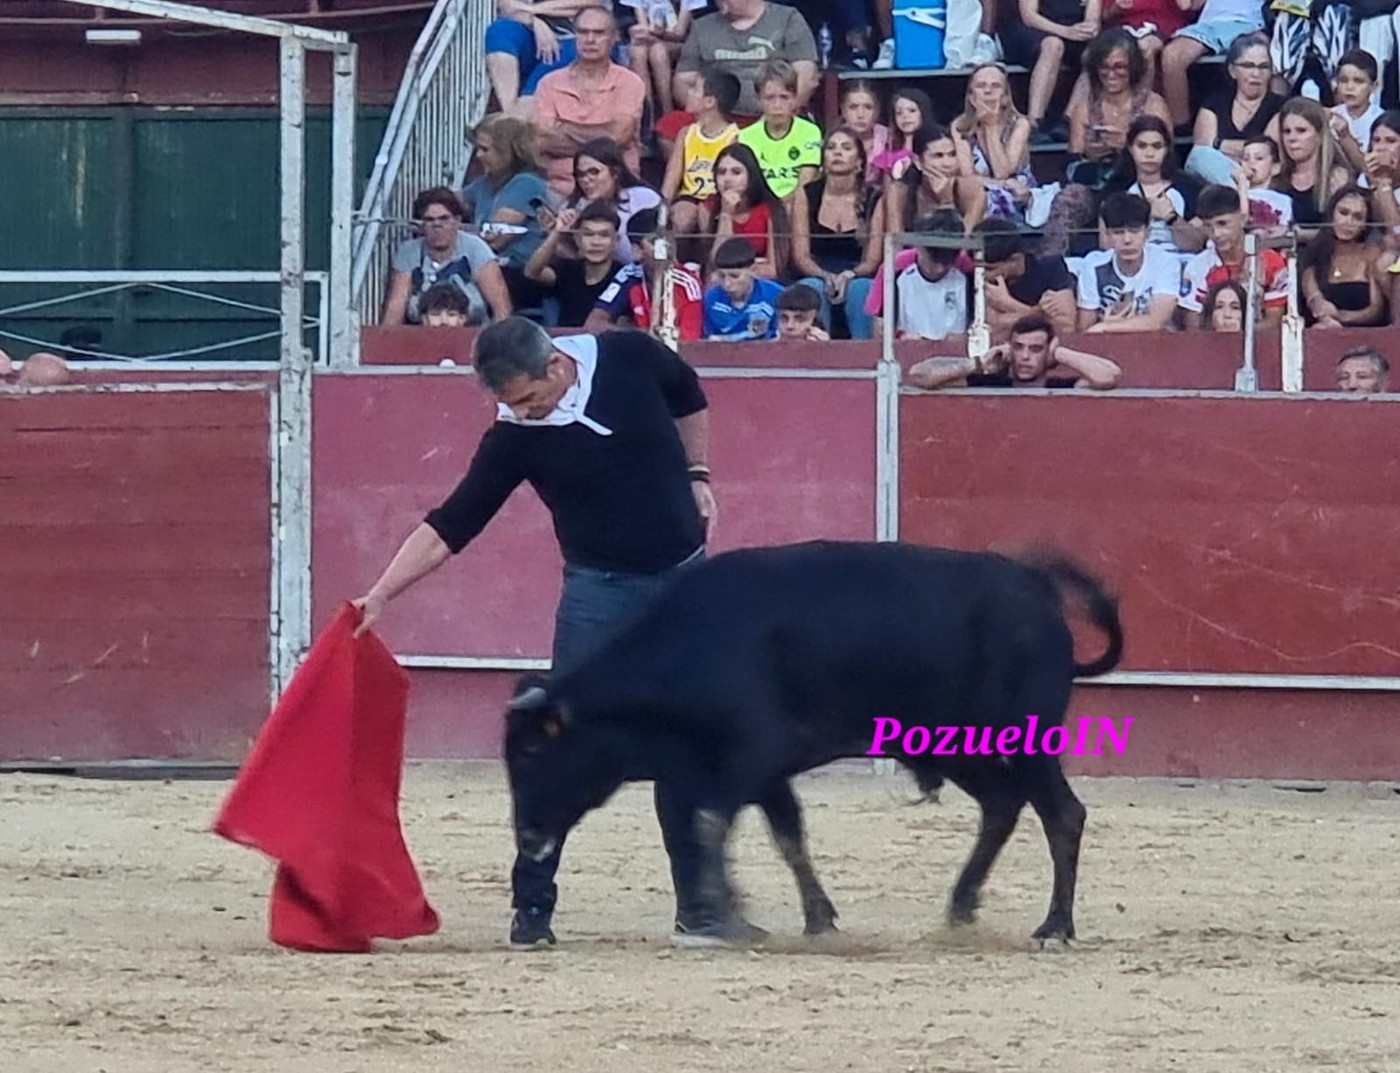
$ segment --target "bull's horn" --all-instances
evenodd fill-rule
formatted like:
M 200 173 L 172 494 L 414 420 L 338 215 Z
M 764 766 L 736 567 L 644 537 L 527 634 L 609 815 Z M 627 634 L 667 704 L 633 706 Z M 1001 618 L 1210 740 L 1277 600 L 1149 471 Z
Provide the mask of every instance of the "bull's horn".
M 509 710 L 517 712 L 535 710 L 544 706 L 547 700 L 547 693 L 542 687 L 532 686 L 516 697 L 512 698 L 508 705 Z

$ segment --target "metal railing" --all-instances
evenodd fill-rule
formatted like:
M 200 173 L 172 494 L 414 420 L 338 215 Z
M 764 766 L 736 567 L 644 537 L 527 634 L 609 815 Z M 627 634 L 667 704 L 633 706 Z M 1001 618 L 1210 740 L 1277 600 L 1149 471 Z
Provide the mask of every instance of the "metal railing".
M 283 277 L 277 270 L 229 270 L 161 271 L 139 270 L 46 270 L 42 271 L 0 271 L 0 343 L 22 344 L 81 359 L 86 368 L 128 367 L 134 364 L 156 364 L 168 371 L 278 367 L 282 333 L 279 306 L 270 303 L 267 295 L 276 293 Z M 48 317 L 98 327 L 120 320 L 112 308 L 126 297 L 142 291 L 187 300 L 191 307 L 208 306 L 211 319 L 215 310 L 224 310 L 233 326 L 229 329 L 246 333 L 219 339 L 202 339 L 196 344 L 143 353 L 122 353 L 104 341 L 100 350 L 87 350 L 55 340 L 39 338 L 20 329 L 29 321 Z M 303 314 L 302 323 L 306 333 L 316 332 L 312 364 L 329 365 L 330 293 L 327 272 L 303 272 L 304 285 L 314 290 L 314 314 Z M 30 291 L 66 283 L 80 289 L 9 305 L 3 296 L 8 288 L 17 286 Z M 188 319 L 173 314 L 144 317 L 142 337 L 160 339 L 162 321 L 177 322 Z M 252 287 L 253 293 L 242 299 L 232 296 L 238 286 Z M 94 304 L 105 308 L 95 316 L 90 312 Z
M 363 324 L 377 323 L 383 302 L 394 243 L 409 236 L 401 233 L 402 222 L 410 219 L 413 199 L 420 190 L 440 185 L 461 188 L 471 156 L 470 128 L 482 118 L 491 93 L 483 47 L 486 28 L 496 12 L 492 0 L 438 0 L 413 49 L 356 218 L 352 250 L 352 300 Z

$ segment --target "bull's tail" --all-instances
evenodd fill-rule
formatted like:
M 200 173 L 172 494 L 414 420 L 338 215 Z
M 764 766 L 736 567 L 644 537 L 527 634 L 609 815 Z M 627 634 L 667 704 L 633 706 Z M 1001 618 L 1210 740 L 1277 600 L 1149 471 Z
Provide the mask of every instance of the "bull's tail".
M 1108 636 L 1108 648 L 1098 659 L 1085 664 L 1073 663 L 1075 677 L 1093 677 L 1104 674 L 1116 667 L 1122 657 L 1124 638 L 1116 598 L 1108 592 L 1101 582 L 1065 556 L 1052 552 L 1038 551 L 1021 560 L 1047 577 L 1058 591 L 1071 590 L 1083 600 L 1090 620 Z

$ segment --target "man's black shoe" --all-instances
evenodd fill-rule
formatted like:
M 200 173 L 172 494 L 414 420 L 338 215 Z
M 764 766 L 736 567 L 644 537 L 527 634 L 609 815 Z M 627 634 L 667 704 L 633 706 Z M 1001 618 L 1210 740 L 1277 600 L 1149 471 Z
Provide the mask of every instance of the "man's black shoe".
M 514 946 L 528 948 L 543 945 L 556 945 L 556 938 L 550 927 L 552 913 L 542 909 L 522 909 L 515 912 L 510 931 L 510 943 Z

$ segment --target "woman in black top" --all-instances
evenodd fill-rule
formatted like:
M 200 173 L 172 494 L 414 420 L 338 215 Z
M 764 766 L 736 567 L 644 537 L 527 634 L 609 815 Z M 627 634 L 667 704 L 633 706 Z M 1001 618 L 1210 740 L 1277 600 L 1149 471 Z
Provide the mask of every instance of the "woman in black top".
M 1268 91 L 1273 70 L 1268 40 L 1263 33 L 1251 33 L 1235 39 L 1227 54 L 1227 70 L 1234 82 L 1234 89 L 1226 88 L 1206 98 L 1196 117 L 1193 138 L 1194 145 L 1214 147 L 1234 161 L 1240 161 L 1246 140 L 1266 135 L 1277 143 L 1279 137 L 1279 112 L 1288 98 Z
M 1306 250 L 1300 284 L 1310 325 L 1326 328 L 1379 326 L 1387 323 L 1385 293 L 1379 281 L 1377 260 L 1382 248 L 1369 227 L 1370 203 L 1366 191 L 1352 185 L 1341 188 L 1329 201 L 1325 218 L 1332 226 L 1323 229 Z
M 795 191 L 792 207 L 792 261 L 803 282 L 823 295 L 822 320 L 829 329 L 831 304 L 844 305 L 853 338 L 869 338 L 874 324 L 863 313 L 864 300 L 881 259 L 883 236 L 878 192 L 863 183 L 866 166 L 865 150 L 856 131 L 841 127 L 827 135 L 823 146 L 822 176 Z
M 1292 200 L 1294 222 L 1300 242 L 1311 242 L 1326 219 L 1324 208 L 1335 193 L 1351 181 L 1351 176 L 1336 145 L 1326 110 L 1318 102 L 1303 98 L 1292 98 L 1280 109 L 1281 169 L 1274 186 Z

